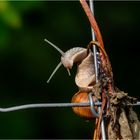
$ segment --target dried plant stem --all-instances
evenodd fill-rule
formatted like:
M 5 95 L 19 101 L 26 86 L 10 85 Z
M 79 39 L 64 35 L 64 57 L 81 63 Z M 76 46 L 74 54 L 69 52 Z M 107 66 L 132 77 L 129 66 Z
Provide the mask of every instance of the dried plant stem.
M 103 40 L 101 34 L 101 33 L 98 26 L 96 21 L 87 3 L 86 4 L 86 0 L 80 0 L 80 2 L 87 16 L 94 31 L 97 39 L 103 49 L 104 47 Z

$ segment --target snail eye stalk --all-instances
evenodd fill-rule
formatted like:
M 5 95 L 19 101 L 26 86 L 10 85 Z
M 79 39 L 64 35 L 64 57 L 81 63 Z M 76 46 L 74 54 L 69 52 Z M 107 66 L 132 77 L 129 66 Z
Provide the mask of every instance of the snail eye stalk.
M 45 39 L 43 40 L 49 44 L 54 48 L 62 55 L 64 55 L 64 53 L 61 49 L 51 42 L 49 40 Z
M 57 71 L 60 67 L 62 65 L 61 61 L 56 67 L 52 73 L 47 81 L 48 84 L 52 78 Z
M 49 40 L 45 39 L 43 40 L 49 44 L 54 48 L 55 48 L 63 57 L 64 53 L 61 49 L 51 42 Z M 52 73 L 47 81 L 48 84 L 52 78 L 55 74 L 62 64 L 62 62 L 60 62 L 56 67 Z M 68 69 L 67 70 L 70 77 L 71 75 L 70 70 Z

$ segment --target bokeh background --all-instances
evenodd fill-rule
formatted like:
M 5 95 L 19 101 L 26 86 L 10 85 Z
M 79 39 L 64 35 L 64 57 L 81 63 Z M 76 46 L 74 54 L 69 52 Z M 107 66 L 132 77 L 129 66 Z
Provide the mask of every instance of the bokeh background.
M 69 77 L 66 70 L 62 66 L 57 72 L 49 84 L 45 83 L 53 70 L 60 60 L 60 54 L 44 41 L 44 38 L 46 38 L 58 46 L 64 51 L 76 46 L 81 46 L 86 47 L 91 40 L 91 36 L 90 25 L 86 16 L 78 1 L 20 1 L 0 1 L 0 107 L 7 107 L 31 103 L 43 103 L 66 102 L 70 102 L 72 97 L 78 90 L 74 82 L 74 77 L 76 70 L 76 66 L 73 68 L 71 77 Z M 129 95 L 139 98 L 140 76 L 139 74 L 140 70 L 140 53 L 139 49 L 140 43 L 140 2 L 107 2 L 95 1 L 95 16 L 103 36 L 106 50 L 110 58 L 112 64 L 114 75 L 115 84 L 122 90 L 129 93 Z M 6 113 L 0 113 L 0 138 L 27 139 L 43 138 L 48 139 L 52 138 L 87 139 L 92 138 L 94 122 L 83 119 L 73 113 L 71 108 L 49 108 L 47 109 L 32 109 Z M 139 116 L 138 107 L 136 110 Z

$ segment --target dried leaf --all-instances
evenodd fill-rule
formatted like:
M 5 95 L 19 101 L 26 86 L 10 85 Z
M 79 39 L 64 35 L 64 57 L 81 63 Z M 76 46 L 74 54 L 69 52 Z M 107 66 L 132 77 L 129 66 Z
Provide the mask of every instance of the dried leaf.
M 140 139 L 140 123 L 136 114 L 133 110 L 132 106 L 127 106 L 128 104 L 132 104 L 136 102 L 136 98 L 135 98 L 128 96 L 128 94 L 118 90 L 118 92 L 115 92 L 111 98 L 110 101 L 111 106 L 110 107 L 110 114 L 108 126 L 108 139 L 111 140 L 111 139 L 116 140 L 127 140 Z

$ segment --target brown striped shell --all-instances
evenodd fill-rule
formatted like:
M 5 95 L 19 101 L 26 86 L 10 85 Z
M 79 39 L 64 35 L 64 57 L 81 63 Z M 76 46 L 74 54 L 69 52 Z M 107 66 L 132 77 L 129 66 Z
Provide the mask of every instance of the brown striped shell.
M 81 117 L 88 119 L 92 119 L 95 118 L 92 113 L 90 107 L 91 106 L 87 107 L 74 107 L 72 108 L 75 113 Z M 85 103 L 89 102 L 88 95 L 88 93 L 84 92 L 80 92 L 76 93 L 72 98 L 72 101 L 70 102 L 75 103 Z M 94 107 L 96 111 L 97 109 L 96 105 L 95 107 Z M 93 98 L 94 100 L 94 95 Z

